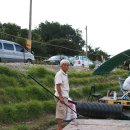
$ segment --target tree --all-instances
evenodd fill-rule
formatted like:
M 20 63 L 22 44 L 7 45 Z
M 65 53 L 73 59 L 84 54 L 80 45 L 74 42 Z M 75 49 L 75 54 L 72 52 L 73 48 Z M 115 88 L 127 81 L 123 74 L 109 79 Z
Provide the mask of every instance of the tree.
M 60 32 L 61 32 L 60 28 L 60 24 L 57 22 L 54 23 L 54 22 L 51 23 L 47 21 L 45 23 L 41 23 L 39 26 L 39 33 L 41 37 L 41 41 L 42 40 L 46 42 L 48 42 L 48 41 L 56 38 L 60 38 Z
M 5 37 L 6 40 L 11 40 L 11 41 L 15 41 L 16 38 L 15 38 L 15 36 L 18 36 L 19 33 L 21 28 L 20 26 L 17 26 L 16 24 L 12 24 L 12 23 L 5 23 L 2 25 L 2 31 L 5 33 L 9 34 L 9 35 L 7 35 Z M 9 36 L 10 35 L 10 36 Z
M 0 39 L 3 39 L 3 31 L 2 27 L 3 27 L 2 23 L 0 23 Z
M 40 34 L 38 29 L 34 29 L 33 31 L 32 29 L 32 40 L 42 41 Z
M 102 62 L 102 55 L 104 59 L 105 57 L 105 60 L 108 60 L 110 56 L 111 55 L 109 55 L 105 52 L 102 51 L 102 49 L 101 51 L 99 47 L 95 48 L 91 48 L 93 47 L 90 45 L 88 46 L 89 50 L 88 53 L 88 57 L 93 61 L 98 60 Z
M 47 56 L 47 50 L 45 44 L 40 42 L 34 41 L 32 41 L 32 49 L 35 55 L 36 56 L 40 56 L 44 57 Z
M 19 36 L 23 38 L 27 38 L 28 36 L 28 30 L 26 29 L 21 29 L 19 33 Z
M 32 50 L 33 50 L 35 55 L 40 56 L 46 56 L 59 54 L 72 55 L 70 56 L 76 55 L 85 54 L 84 50 L 82 48 L 84 47 L 85 43 L 85 42 L 82 38 L 82 32 L 81 30 L 72 28 L 72 26 L 67 24 L 63 25 L 62 25 L 57 22 L 50 22 L 46 21 L 45 23 L 40 23 L 38 27 L 33 30 L 32 31 Z M 28 29 L 21 29 L 21 27 L 15 24 L 11 23 L 3 23 L 5 24 L 0 23 L 0 38 L 3 39 L 12 41 L 17 42 L 25 47 L 26 40 L 28 36 Z M 96 59 L 101 60 L 101 55 L 106 59 L 107 59 L 111 56 L 107 54 L 108 53 L 101 51 L 99 47 L 97 48 L 92 48 L 92 46 L 88 46 L 89 50 L 88 52 L 88 56 L 91 60 L 95 61 Z
M 25 48 L 25 41 L 27 41 L 23 38 L 21 37 L 25 36 L 26 32 L 25 34 L 25 29 L 21 29 L 21 27 L 16 25 L 17 24 L 9 23 L 3 23 L 5 24 L 0 24 L 0 31 L 1 33 L 0 38 L 3 39 L 16 42 L 24 46 Z M 26 31 L 27 33 L 27 30 Z M 21 35 L 22 34 L 24 35 Z
M 47 53 L 51 55 L 62 54 L 68 55 L 69 56 L 78 55 L 80 53 L 77 49 L 76 51 L 76 46 L 72 41 L 68 41 L 67 39 L 60 38 L 62 39 L 56 39 L 50 40 L 50 41 L 46 43 L 47 49 Z
M 18 36 L 15 40 L 15 42 L 19 42 L 18 43 L 26 48 L 26 40 L 28 36 L 28 30 L 26 29 L 20 29 Z
M 72 51 L 75 49 L 79 51 L 78 53 L 77 53 L 74 51 L 73 54 L 77 54 L 81 51 L 82 51 L 82 47 L 83 47 L 85 43 L 83 39 L 82 38 L 81 33 L 82 33 L 81 31 L 77 29 L 78 30 L 73 29 L 70 25 L 61 25 L 57 22 L 53 22 L 51 23 L 47 21 L 44 23 L 42 23 L 40 24 L 38 30 L 39 28 L 39 33 L 42 41 L 46 42 L 47 44 L 51 42 L 52 45 L 52 41 L 50 40 L 59 39 L 60 39 L 58 43 L 57 42 L 58 46 L 61 46 L 62 46 L 64 42 L 64 47 L 69 47 L 67 48 L 74 49 L 70 51 Z M 62 49 L 60 49 L 60 47 L 56 49 L 60 51 L 60 52 L 55 51 L 58 53 L 62 53 L 62 54 L 66 51 Z M 53 50 L 51 48 L 51 50 L 47 47 L 49 51 L 46 51 L 50 54 L 53 54 Z M 70 42 L 73 46 L 70 46 L 66 45 Z M 66 39 L 66 42 L 61 41 L 61 39 Z M 54 41 L 53 42 L 54 44 Z M 50 48 L 50 45 L 49 46 Z

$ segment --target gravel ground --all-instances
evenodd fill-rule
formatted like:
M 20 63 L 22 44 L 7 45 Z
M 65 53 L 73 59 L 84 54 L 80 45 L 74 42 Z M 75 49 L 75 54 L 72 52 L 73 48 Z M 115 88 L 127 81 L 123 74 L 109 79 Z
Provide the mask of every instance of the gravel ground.
M 43 66 L 48 69 L 52 71 L 57 72 L 60 68 L 60 66 L 58 65 L 48 65 L 36 64 L 22 63 L 0 63 L 0 65 L 6 66 L 17 69 L 21 71 L 24 70 L 29 67 L 36 66 L 36 67 L 39 66 Z M 77 72 L 83 71 L 87 71 L 88 69 L 84 67 L 78 67 L 70 66 L 69 70 L 72 71 L 79 71 Z

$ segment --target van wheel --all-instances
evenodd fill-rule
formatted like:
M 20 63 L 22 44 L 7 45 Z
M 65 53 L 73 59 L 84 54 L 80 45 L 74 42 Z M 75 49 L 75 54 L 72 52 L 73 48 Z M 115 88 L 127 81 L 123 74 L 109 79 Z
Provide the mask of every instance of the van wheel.
M 32 60 L 30 59 L 29 59 L 25 62 L 31 64 L 32 64 Z

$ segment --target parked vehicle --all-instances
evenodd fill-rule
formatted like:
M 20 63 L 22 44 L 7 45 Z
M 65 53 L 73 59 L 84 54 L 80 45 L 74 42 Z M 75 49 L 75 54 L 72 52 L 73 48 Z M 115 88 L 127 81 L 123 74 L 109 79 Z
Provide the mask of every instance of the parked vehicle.
M 88 66 L 93 64 L 93 63 L 88 57 L 84 56 L 75 56 L 74 65 L 75 66 L 79 66 L 90 67 Z
M 51 57 L 47 60 L 43 60 L 48 64 L 50 64 L 57 65 L 61 63 L 59 62 L 63 59 L 65 59 L 69 60 L 67 56 L 63 55 L 56 55 Z
M 0 62 L 21 62 L 32 63 L 34 60 L 34 55 L 26 50 L 25 48 L 17 43 L 5 40 L 1 40 L 0 38 Z
M 70 56 L 68 57 L 69 59 L 70 65 L 72 65 L 73 67 L 74 63 L 75 57 Z

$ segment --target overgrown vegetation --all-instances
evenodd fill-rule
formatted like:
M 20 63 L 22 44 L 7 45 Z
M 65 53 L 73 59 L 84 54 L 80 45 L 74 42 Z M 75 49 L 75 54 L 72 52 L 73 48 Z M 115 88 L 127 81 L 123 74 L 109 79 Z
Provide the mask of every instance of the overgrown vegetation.
M 12 127 L 9 127 L 9 130 L 36 130 L 34 129 L 42 130 L 47 129 L 48 126 L 56 123 L 55 118 L 55 103 L 54 98 L 40 86 L 27 76 L 28 74 L 32 76 L 39 82 L 49 89 L 50 91 L 54 93 L 54 72 L 48 70 L 42 66 L 35 67 L 35 66 L 30 67 L 21 72 L 21 71 L 2 66 L 0 66 L 0 125 L 1 123 L 0 128 L 4 124 L 5 124 Z M 119 91 L 119 89 L 118 76 L 122 76 L 124 79 L 127 75 L 127 71 L 123 70 L 117 70 L 108 75 L 102 76 L 94 76 L 92 75 L 92 71 L 80 72 L 69 72 L 70 88 L 70 97 L 75 100 L 78 101 L 82 100 L 86 101 L 86 99 L 92 85 L 96 85 L 97 87 L 97 91 L 102 93 L 104 95 L 107 93 L 108 89 L 113 89 Z M 40 120 L 38 119 L 42 119 L 41 123 L 37 125 L 36 123 L 33 124 L 33 121 Z M 31 121 L 32 123 L 30 124 L 26 124 L 26 122 L 28 122 Z M 0 129 L 4 130 L 6 129 L 2 128 Z M 22 75 L 25 74 L 26 72 L 26 75 Z M 45 119 L 48 118 L 47 120 Z

